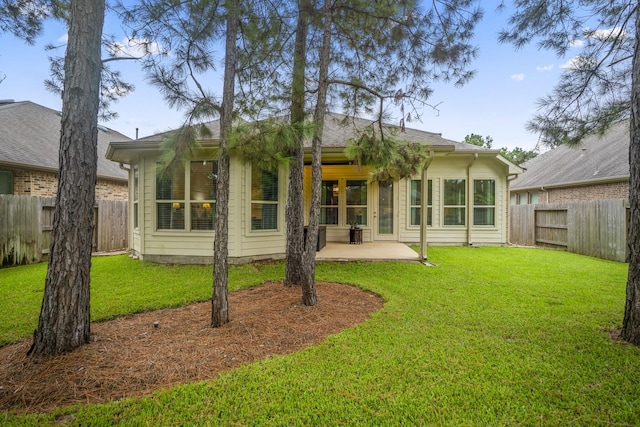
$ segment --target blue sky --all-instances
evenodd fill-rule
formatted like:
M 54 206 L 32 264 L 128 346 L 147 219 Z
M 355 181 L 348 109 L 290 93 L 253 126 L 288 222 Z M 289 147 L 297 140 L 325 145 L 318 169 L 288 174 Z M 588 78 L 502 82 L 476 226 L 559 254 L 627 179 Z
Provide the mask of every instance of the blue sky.
M 461 89 L 440 83 L 434 86 L 435 92 L 429 103 L 439 104 L 437 113 L 429 109 L 423 109 L 422 122 L 406 123 L 410 127 L 441 133 L 446 138 L 461 141 L 467 135 L 472 133 L 493 137 L 495 149 L 500 147 L 534 149 L 538 140 L 537 135 L 526 132 L 525 125 L 536 111 L 536 100 L 551 91 L 559 78 L 561 68 L 570 58 L 559 58 L 552 52 L 540 51 L 533 45 L 517 51 L 510 45 L 502 45 L 497 42 L 497 33 L 504 25 L 508 12 L 499 13 L 485 3 L 485 18 L 477 29 L 475 43 L 480 47 L 479 56 L 473 65 L 478 75 Z M 58 23 L 51 22 L 46 26 L 45 31 L 33 47 L 8 34 L 0 34 L 0 75 L 6 78 L 0 85 L 0 99 L 28 100 L 57 110 L 61 110 L 61 102 L 58 96 L 46 90 L 43 83 L 49 74 L 48 54 L 44 49 L 45 44 L 62 44 L 66 33 L 65 28 Z M 133 138 L 138 127 L 140 137 L 168 130 L 181 124 L 183 117 L 181 112 L 169 109 L 155 88 L 148 86 L 135 61 L 123 61 L 117 65 L 125 80 L 134 83 L 136 88 L 133 93 L 112 106 L 120 118 L 102 124 Z M 58 55 L 64 54 L 60 48 Z

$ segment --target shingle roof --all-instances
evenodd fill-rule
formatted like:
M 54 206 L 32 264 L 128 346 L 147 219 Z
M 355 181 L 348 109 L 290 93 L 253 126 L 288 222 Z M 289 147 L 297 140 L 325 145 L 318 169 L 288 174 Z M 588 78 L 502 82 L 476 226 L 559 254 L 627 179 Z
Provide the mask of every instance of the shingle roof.
M 9 102 L 0 104 L 0 164 L 9 164 L 22 167 L 30 167 L 48 170 L 58 170 L 58 165 L 61 122 L 60 112 L 29 101 Z M 118 164 L 110 161 L 105 158 L 109 142 L 115 140 L 122 141 L 131 140 L 126 135 L 99 125 L 98 136 L 98 177 L 121 180 L 127 180 L 127 172 L 119 168 Z
M 335 113 L 327 113 L 323 133 L 323 147 L 330 148 L 344 148 L 349 138 L 353 136 L 354 129 L 363 129 L 371 124 L 372 120 L 347 116 Z M 451 140 L 443 138 L 441 134 L 414 129 L 406 128 L 404 132 L 398 134 L 398 138 L 412 142 L 430 145 L 436 147 L 446 147 L 455 151 L 472 151 L 476 152 L 481 151 L 495 151 L 481 147 Z M 205 124 L 211 133 L 211 139 L 219 139 L 220 135 L 219 130 L 219 121 L 215 120 Z M 164 132 L 159 134 L 149 136 L 136 140 L 142 142 L 161 141 L 166 137 L 169 132 Z M 310 146 L 310 141 L 304 145 Z
M 618 123 L 610 128 L 603 136 L 593 135 L 585 138 L 581 145 L 575 148 L 561 146 L 537 156 L 522 165 L 527 170 L 511 183 L 511 190 L 516 191 L 522 189 L 537 188 L 547 186 L 567 185 L 592 181 L 600 181 L 614 178 L 629 179 L 629 120 Z

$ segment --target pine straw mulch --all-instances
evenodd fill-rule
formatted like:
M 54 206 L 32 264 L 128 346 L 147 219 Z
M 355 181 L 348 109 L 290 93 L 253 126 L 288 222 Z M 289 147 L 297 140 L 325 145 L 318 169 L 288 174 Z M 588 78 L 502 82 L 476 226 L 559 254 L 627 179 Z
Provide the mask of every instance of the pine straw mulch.
M 15 410 L 19 412 L 45 412 L 57 407 L 81 403 L 99 403 L 134 396 L 148 395 L 158 389 L 212 378 L 222 371 L 274 355 L 291 353 L 320 342 L 330 335 L 367 319 L 371 313 L 382 307 L 383 300 L 378 296 L 349 285 L 320 282 L 316 283 L 318 305 L 306 308 L 302 303 L 300 287 L 286 287 L 278 282 L 270 282 L 260 286 L 229 293 L 230 323 L 220 328 L 210 329 L 211 303 L 207 302 L 143 313 L 92 324 L 92 342 L 70 354 L 49 358 L 26 357 L 31 341 L 27 340 L 0 348 L 0 411 Z

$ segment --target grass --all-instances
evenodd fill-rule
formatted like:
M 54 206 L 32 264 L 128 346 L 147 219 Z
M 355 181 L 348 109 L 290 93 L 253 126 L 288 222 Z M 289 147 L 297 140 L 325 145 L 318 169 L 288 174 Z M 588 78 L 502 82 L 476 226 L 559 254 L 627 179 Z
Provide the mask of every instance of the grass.
M 534 425 L 640 425 L 640 349 L 612 342 L 606 330 L 617 328 L 622 322 L 627 265 L 561 252 L 516 248 L 454 248 L 429 248 L 430 259 L 439 265 L 434 268 L 404 263 L 318 263 L 317 279 L 351 283 L 383 295 L 387 304 L 367 322 L 330 337 L 322 344 L 288 356 L 276 357 L 241 367 L 206 382 L 157 391 L 153 396 L 98 405 L 82 405 L 43 415 L 0 414 L 0 425 L 54 424 L 61 419 L 72 419 L 72 425 Z M 209 268 L 151 266 L 122 257 L 94 260 L 92 303 L 95 317 L 108 318 L 126 310 L 135 311 L 209 298 L 211 283 Z M 36 265 L 0 271 L 1 292 L 12 282 L 12 298 L 33 299 L 44 278 Z M 233 289 L 283 276 L 281 262 L 258 267 L 246 266 L 231 268 Z M 30 309 L 9 318 L 37 316 L 38 300 Z M 19 335 L 3 329 L 0 334 L 6 343 Z M 19 286 L 39 278 L 39 287 Z M 7 282 L 9 275 L 32 277 L 21 282 L 16 277 Z M 2 328 L 7 311 L 2 305 Z M 123 300 L 118 305 L 104 300 Z

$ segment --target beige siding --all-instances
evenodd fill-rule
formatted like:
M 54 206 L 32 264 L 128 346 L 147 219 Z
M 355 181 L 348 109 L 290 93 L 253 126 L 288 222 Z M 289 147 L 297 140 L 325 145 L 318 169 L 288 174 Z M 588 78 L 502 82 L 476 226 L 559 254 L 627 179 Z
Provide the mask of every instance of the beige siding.
M 506 189 L 506 172 L 494 159 L 481 157 L 474 161 L 467 177 L 467 168 L 472 159 L 472 155 L 456 158 L 444 155 L 436 155 L 427 172 L 427 179 L 432 180 L 432 225 L 427 228 L 427 243 L 432 244 L 466 244 L 470 242 L 477 244 L 507 244 L 506 227 L 506 216 L 508 200 Z M 443 187 L 445 179 L 465 179 L 467 187 L 467 224 L 470 217 L 473 222 L 473 180 L 478 179 L 492 179 L 496 181 L 495 226 L 471 226 L 470 231 L 468 224 L 464 226 L 443 226 Z M 410 207 L 410 180 L 405 180 L 400 183 L 399 190 L 399 222 L 400 226 L 399 235 L 399 240 L 406 243 L 418 243 L 420 238 L 420 228 L 410 225 L 409 211 Z M 418 176 L 413 179 L 422 179 Z

